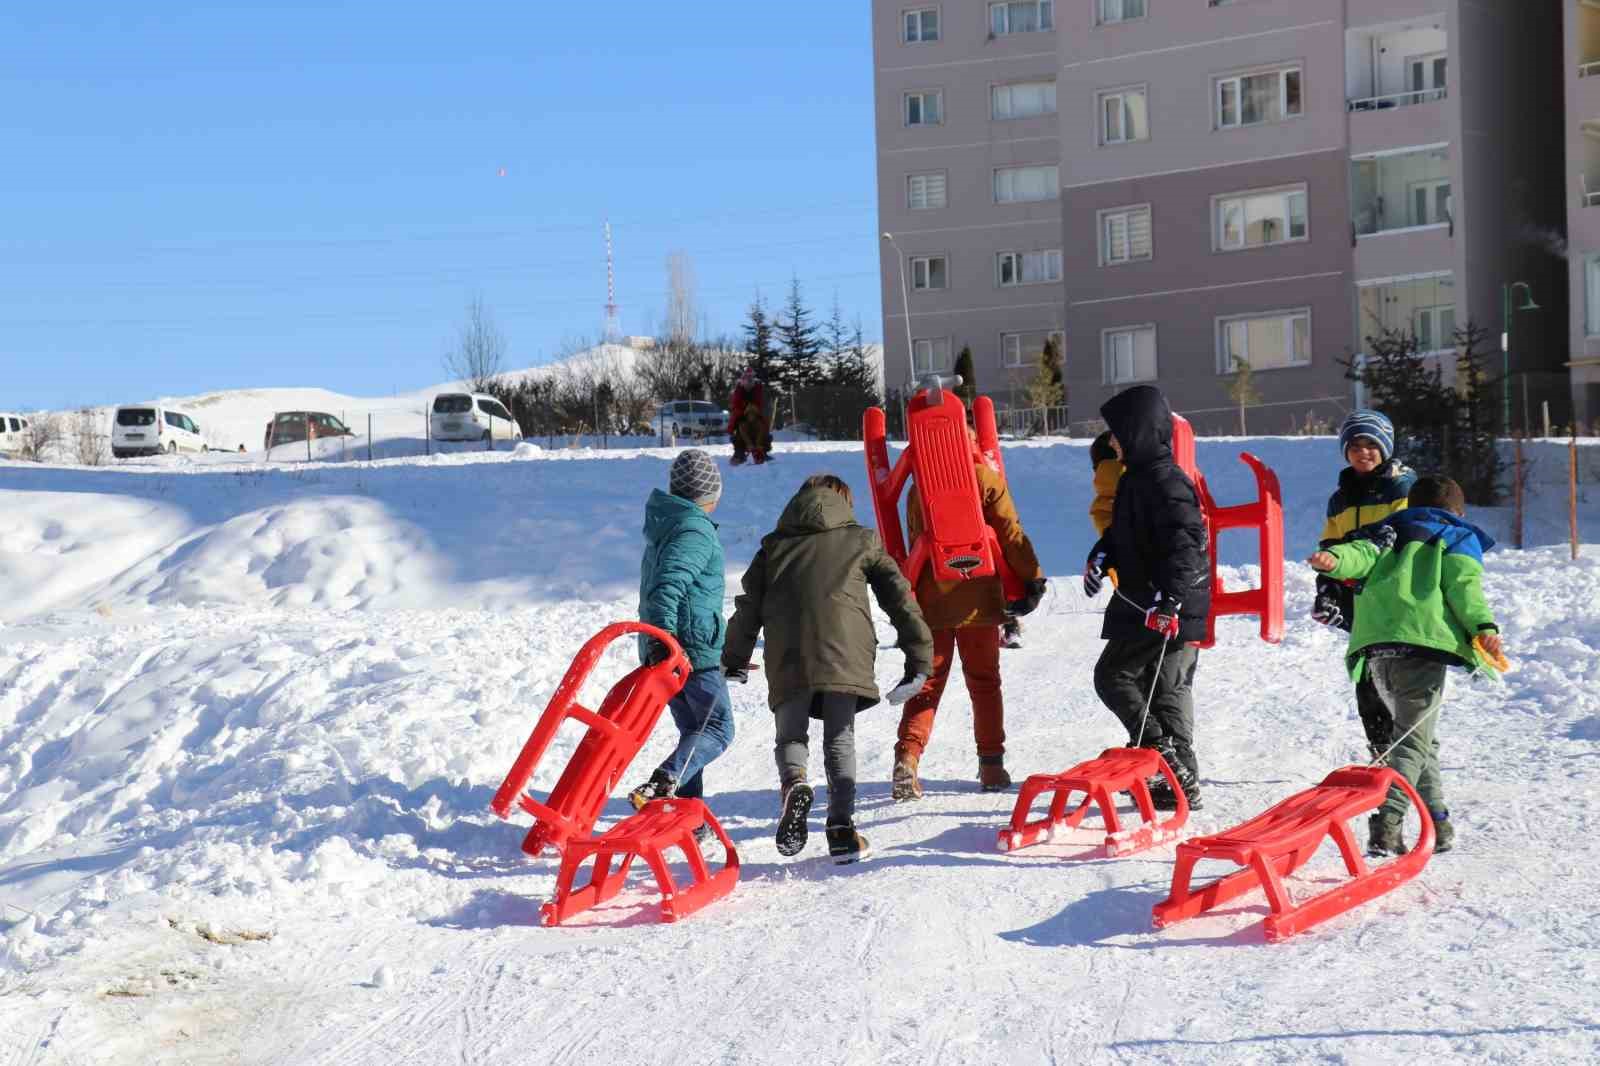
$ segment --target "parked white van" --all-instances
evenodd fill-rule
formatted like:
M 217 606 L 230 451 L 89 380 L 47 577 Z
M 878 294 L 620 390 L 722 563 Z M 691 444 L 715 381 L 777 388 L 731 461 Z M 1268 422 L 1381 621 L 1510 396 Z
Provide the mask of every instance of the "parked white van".
M 486 394 L 445 393 L 434 397 L 430 415 L 430 432 L 433 439 L 443 441 L 518 441 L 522 439 L 520 428 L 512 416 L 498 400 Z
M 186 452 L 203 452 L 208 450 L 198 425 L 185 413 L 156 405 L 117 407 L 112 419 L 111 437 L 112 455 L 117 458 Z
M 0 454 L 15 455 L 22 451 L 24 443 L 24 432 L 28 426 L 28 419 L 18 414 L 7 412 L 0 412 Z

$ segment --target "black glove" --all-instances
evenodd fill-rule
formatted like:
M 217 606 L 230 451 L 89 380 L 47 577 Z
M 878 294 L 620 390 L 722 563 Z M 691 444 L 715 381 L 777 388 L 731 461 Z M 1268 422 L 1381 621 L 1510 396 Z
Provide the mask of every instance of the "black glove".
M 661 642 L 652 638 L 647 638 L 647 646 L 644 658 L 644 665 L 653 666 L 665 661 L 669 656 L 666 646 Z
M 1098 594 L 1102 587 L 1107 570 L 1107 552 L 1097 544 L 1090 554 L 1083 575 L 1083 588 L 1086 596 L 1092 598 Z
M 1351 540 L 1365 540 L 1371 542 L 1380 553 L 1392 550 L 1397 542 L 1398 532 L 1391 524 L 1376 524 L 1362 527 L 1352 532 L 1346 539 Z
M 723 677 L 728 681 L 743 684 L 748 683 L 749 677 L 749 666 L 737 667 L 732 667 L 724 665 L 722 668 Z
M 1342 627 L 1343 620 L 1342 599 L 1337 582 L 1320 576 L 1317 581 L 1317 590 L 1310 617 L 1318 623 L 1335 627 Z
M 1024 595 L 1022 599 L 1008 603 L 1005 610 L 1010 615 L 1018 617 L 1030 614 L 1038 607 L 1047 589 L 1047 581 L 1041 578 L 1029 581 L 1026 585 Z

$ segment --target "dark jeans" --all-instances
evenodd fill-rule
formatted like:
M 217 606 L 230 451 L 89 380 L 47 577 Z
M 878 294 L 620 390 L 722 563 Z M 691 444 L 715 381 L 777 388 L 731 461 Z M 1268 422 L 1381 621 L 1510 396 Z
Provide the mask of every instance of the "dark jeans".
M 693 672 L 680 692 L 668 704 L 680 734 L 679 744 L 659 768 L 677 781 L 676 796 L 697 799 L 703 796 L 702 769 L 731 745 L 734 733 L 730 696 L 721 669 L 715 667 Z
M 785 702 L 774 711 L 776 739 L 774 751 L 781 784 L 785 788 L 807 778 L 809 728 L 812 710 L 819 710 L 823 725 L 824 761 L 829 793 L 827 823 L 831 825 L 852 824 L 856 786 L 856 759 L 853 728 L 859 699 L 851 694 L 820 691 L 804 693 Z
M 1194 711 L 1192 689 L 1199 648 L 1179 641 L 1168 642 L 1162 658 L 1162 640 L 1158 638 L 1147 640 L 1108 640 L 1094 670 L 1095 689 L 1104 704 L 1116 715 L 1128 731 L 1130 743 L 1148 745 L 1163 738 L 1170 739 L 1180 760 L 1198 777 L 1198 764 L 1194 749 Z M 1147 699 L 1151 699 L 1147 718 L 1143 721 L 1141 738 L 1141 719 Z M 1161 660 L 1157 679 L 1157 659 Z

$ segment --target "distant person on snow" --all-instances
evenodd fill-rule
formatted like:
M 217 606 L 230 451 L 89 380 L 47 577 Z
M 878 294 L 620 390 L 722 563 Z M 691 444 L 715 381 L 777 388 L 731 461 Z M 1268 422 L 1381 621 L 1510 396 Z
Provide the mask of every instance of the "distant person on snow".
M 889 617 L 905 657 L 904 678 L 886 697 L 891 704 L 901 703 L 920 688 L 932 668 L 932 637 L 908 583 L 874 531 L 857 524 L 849 485 L 832 474 L 809 477 L 787 505 L 774 531 L 766 536 L 744 576 L 721 660 L 729 679 L 745 682 L 758 635 L 765 631 L 764 666 L 775 723 L 775 756 L 782 792 L 776 842 L 779 853 L 790 857 L 804 849 L 813 790 L 807 782 L 809 718 L 821 718 L 829 798 L 826 833 L 829 852 L 836 864 L 853 863 L 866 854 L 868 841 L 855 829 L 856 760 L 853 728 L 856 714 L 880 701 L 874 673 L 877 639 L 870 608 L 873 597 Z
M 1417 474 L 1394 457 L 1394 429 L 1391 420 L 1375 410 L 1357 410 L 1345 418 L 1339 429 L 1340 450 L 1348 465 L 1339 473 L 1337 490 L 1329 497 L 1326 522 L 1318 544 L 1323 551 L 1336 544 L 1366 537 L 1371 527 L 1408 506 L 1408 493 L 1417 479 Z M 1316 580 L 1316 593 L 1311 616 L 1315 621 L 1349 631 L 1353 623 L 1357 581 L 1339 581 L 1320 573 Z M 1392 744 L 1393 720 L 1385 702 L 1379 696 L 1371 677 L 1365 674 L 1356 683 L 1357 708 L 1372 756 L 1376 757 Z
M 771 450 L 772 441 L 769 422 L 765 410 L 765 388 L 757 379 L 753 368 L 746 368 L 741 374 L 731 395 L 730 404 L 729 435 L 733 448 L 732 462 L 736 465 L 743 464 L 747 455 L 759 464 L 765 462 Z
M 1436 852 L 1446 852 L 1453 846 L 1454 832 L 1443 794 L 1438 755 L 1437 714 L 1441 710 L 1448 666 L 1505 668 L 1502 638 L 1481 589 L 1482 556 L 1495 543 L 1486 533 L 1464 520 L 1466 500 L 1458 484 L 1445 476 L 1420 477 L 1409 488 L 1410 506 L 1385 518 L 1370 538 L 1331 545 L 1307 560 L 1315 571 L 1333 578 L 1362 580 L 1346 658 L 1352 678 L 1369 682 L 1401 737 L 1379 756 L 1412 784 L 1428 807 L 1436 829 Z M 1368 856 L 1403 854 L 1407 849 L 1400 832 L 1408 801 L 1398 788 L 1392 788 L 1382 807 L 1369 818 Z
M 653 490 L 646 504 L 644 532 L 646 545 L 640 568 L 639 620 L 665 630 L 675 638 L 689 659 L 692 672 L 682 690 L 668 703 L 680 735 L 678 745 L 645 782 L 630 793 L 629 800 L 637 810 L 651 800 L 670 797 L 701 798 L 703 793 L 702 769 L 728 748 L 734 734 L 730 697 L 720 668 L 725 630 L 723 615 L 725 561 L 716 526 L 709 517 L 719 503 L 723 483 L 715 462 L 703 451 L 688 448 L 677 456 L 670 467 L 669 491 Z M 658 640 L 640 637 L 640 659 L 648 665 L 666 657 L 666 649 Z M 696 835 L 710 836 L 710 828 L 703 825 Z
M 1104 617 L 1102 636 L 1107 642 L 1093 672 L 1096 693 L 1128 730 L 1129 742 L 1157 750 L 1170 766 L 1192 809 L 1200 808 L 1198 763 L 1194 748 L 1193 680 L 1210 610 L 1210 573 L 1206 530 L 1195 486 L 1174 460 L 1172 449 L 1172 415 L 1165 396 L 1153 386 L 1135 386 L 1112 397 L 1100 409 L 1125 468 L 1116 490 L 1110 524 L 1089 554 L 1083 578 L 1084 592 L 1093 598 L 1100 590 L 1109 569 L 1116 568 L 1118 582 Z M 1175 809 L 1176 797 L 1163 777 L 1150 787 L 1158 808 Z
M 905 705 L 898 730 L 891 790 L 893 799 L 902 802 L 921 798 L 923 791 L 918 774 L 921 756 L 930 740 L 936 714 L 958 650 L 971 703 L 980 787 L 986 792 L 1007 789 L 1012 781 L 1004 766 L 1005 736 L 999 653 L 1005 619 L 1031 613 L 1041 600 L 1047 585 L 1035 551 L 1021 524 L 1005 479 L 983 456 L 977 456 L 974 462 L 984 521 L 995 533 L 1006 564 L 1027 586 L 1024 599 L 1008 605 L 1000 576 L 967 580 L 937 581 L 930 568 L 923 571 L 916 586 L 916 598 L 934 634 L 933 671 L 925 686 Z M 915 484 L 907 494 L 907 533 L 913 543 L 923 530 L 922 504 Z

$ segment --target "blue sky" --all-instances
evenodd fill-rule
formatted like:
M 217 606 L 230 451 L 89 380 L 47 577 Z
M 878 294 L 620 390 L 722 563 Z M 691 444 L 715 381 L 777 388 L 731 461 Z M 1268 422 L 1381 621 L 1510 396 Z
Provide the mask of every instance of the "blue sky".
M 848 3 L 482 2 L 50 3 L 15 0 L 0 10 L 0 197 L 0 408 L 58 408 L 253 386 L 319 386 L 366 396 L 419 388 L 442 379 L 440 361 L 470 300 L 480 293 L 507 336 L 510 366 L 548 362 L 571 340 L 598 336 L 604 299 L 603 217 L 613 221 L 622 327 L 629 333 L 653 332 L 665 309 L 665 257 L 675 249 L 688 254 L 711 331 L 736 332 L 757 285 L 776 304 L 796 275 L 819 311 L 837 297 L 874 340 L 879 333 L 869 5 Z

